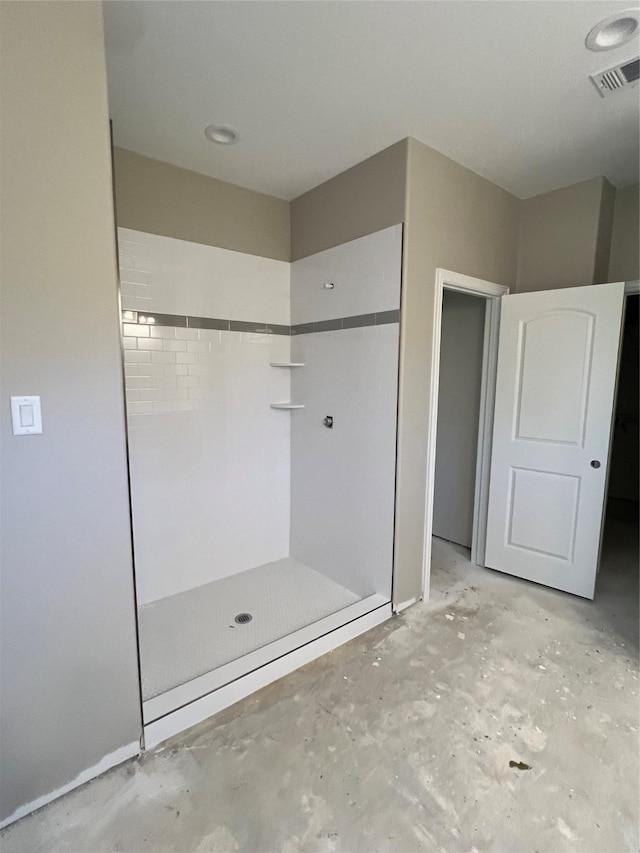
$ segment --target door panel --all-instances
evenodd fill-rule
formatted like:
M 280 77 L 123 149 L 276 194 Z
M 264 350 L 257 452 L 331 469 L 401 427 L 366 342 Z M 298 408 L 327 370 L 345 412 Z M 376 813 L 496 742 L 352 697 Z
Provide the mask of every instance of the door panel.
M 619 283 L 503 296 L 502 302 L 485 564 L 489 567 L 589 598 L 593 597 L 599 549 L 625 284 Z
M 521 368 L 519 384 L 515 398 L 517 409 L 515 438 L 571 444 L 583 443 L 589 368 L 593 347 L 594 316 L 588 311 L 561 311 L 549 312 L 522 323 L 519 336 L 517 357 Z M 540 371 L 540 365 L 554 365 L 551 371 Z M 571 389 L 571 393 L 565 393 L 565 389 Z

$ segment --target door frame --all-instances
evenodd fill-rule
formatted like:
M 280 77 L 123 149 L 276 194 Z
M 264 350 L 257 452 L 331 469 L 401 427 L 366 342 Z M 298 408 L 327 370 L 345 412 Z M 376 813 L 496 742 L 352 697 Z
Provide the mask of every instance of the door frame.
M 484 559 L 493 419 L 493 407 L 498 349 L 500 298 L 510 292 L 509 287 L 444 269 L 437 268 L 433 301 L 433 320 L 431 362 L 429 382 L 429 416 L 427 432 L 427 462 L 423 562 L 423 599 L 428 601 L 430 585 L 435 472 L 442 316 L 444 290 L 451 290 L 486 299 L 487 304 L 483 348 L 483 357 L 474 507 L 471 562 L 484 566 Z

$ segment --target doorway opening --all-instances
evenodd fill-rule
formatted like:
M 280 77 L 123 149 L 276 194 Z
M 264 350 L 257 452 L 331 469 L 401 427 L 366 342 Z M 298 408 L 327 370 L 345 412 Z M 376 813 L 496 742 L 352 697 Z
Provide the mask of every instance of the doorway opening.
M 640 562 L 639 533 L 640 497 L 639 480 L 639 419 L 640 359 L 639 336 L 640 296 L 637 291 L 626 295 L 612 433 L 600 564 L 596 587 L 597 598 L 604 598 L 616 614 L 616 623 L 637 648 L 638 642 L 637 604 L 638 600 L 638 566 Z M 629 602 L 636 604 L 635 610 L 629 611 Z
M 434 303 L 434 340 L 432 354 L 425 532 L 424 579 L 424 599 L 429 597 L 432 544 L 432 537 L 446 540 L 469 550 L 471 562 L 483 566 L 484 560 L 497 354 L 500 298 L 509 292 L 509 287 L 440 269 L 437 273 Z
M 445 288 L 442 307 L 437 432 L 432 535 L 471 550 L 473 539 L 475 494 L 486 305 L 486 301 L 476 296 Z

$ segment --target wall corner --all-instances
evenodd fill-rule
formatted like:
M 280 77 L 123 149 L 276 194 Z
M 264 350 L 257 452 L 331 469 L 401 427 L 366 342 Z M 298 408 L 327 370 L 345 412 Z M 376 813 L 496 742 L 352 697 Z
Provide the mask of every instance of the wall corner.
M 605 177 L 601 177 L 601 183 L 600 200 L 594 261 L 593 284 L 606 282 L 608 277 L 613 231 L 614 212 L 616 191 L 612 184 Z

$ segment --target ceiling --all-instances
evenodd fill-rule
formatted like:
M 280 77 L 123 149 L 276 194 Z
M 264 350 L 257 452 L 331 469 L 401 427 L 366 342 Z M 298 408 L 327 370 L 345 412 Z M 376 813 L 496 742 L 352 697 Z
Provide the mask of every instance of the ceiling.
M 567 0 L 446 0 L 438 2 L 313 2 L 220 2 L 108 0 L 105 10 L 110 107 L 117 146 L 289 200 L 406 136 L 415 137 L 518 196 L 526 197 L 603 174 L 617 187 L 638 181 L 639 87 L 601 99 L 586 75 L 638 56 L 638 41 L 607 52 L 592 53 L 583 44 L 589 29 L 607 15 L 633 7 L 633 2 Z M 230 125 L 241 138 L 235 146 L 218 146 L 206 140 L 203 130 L 209 124 Z

